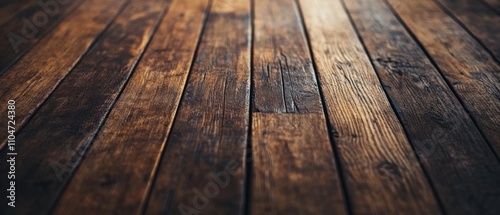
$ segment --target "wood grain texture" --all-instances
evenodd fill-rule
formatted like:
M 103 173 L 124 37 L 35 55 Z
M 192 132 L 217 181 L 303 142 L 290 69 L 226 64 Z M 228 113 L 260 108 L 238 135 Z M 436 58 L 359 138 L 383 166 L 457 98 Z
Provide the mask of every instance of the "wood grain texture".
M 2 89 L 0 92 L 0 102 L 6 103 L 9 99 L 16 100 L 16 128 L 19 130 L 26 122 L 26 121 L 50 94 L 60 82 L 76 64 L 87 50 L 98 35 L 102 32 L 105 27 L 115 16 L 127 0 L 115 0 L 103 2 L 92 0 L 88 0 L 77 9 L 74 14 L 63 22 L 52 32 L 46 37 L 40 41 L 40 45 L 33 49 L 5 73 L 0 76 L 0 85 Z M 7 138 L 7 133 L 3 132 L 0 135 L 0 143 L 4 144 L 0 148 L 4 148 Z M 6 119 L 2 118 L 0 122 L 6 124 Z
M 84 0 L 71 0 L 64 4 L 60 4 L 53 0 L 54 6 L 51 6 L 46 9 L 42 8 L 38 3 L 38 1 L 32 2 L 21 11 L 11 18 L 10 21 L 0 26 L 0 75 L 26 53 L 34 45 L 42 38 L 51 31 L 63 20 L 77 8 Z
M 253 113 L 252 118 L 252 151 L 253 157 L 252 196 L 250 208 L 251 214 L 346 214 L 346 205 L 344 201 L 337 171 L 323 113 L 317 114 L 291 114 Z
M 482 4 L 468 0 L 435 0 L 444 6 L 445 10 L 461 22 L 473 35 L 477 37 L 482 44 L 491 52 L 496 60 L 500 62 L 500 22 L 500 17 L 499 15 Z
M 469 116 L 437 70 L 395 16 L 383 0 L 352 0 L 344 1 L 348 9 L 376 69 L 383 85 L 397 112 L 406 132 L 430 178 L 445 209 L 448 214 L 492 214 L 499 210 L 500 202 L 495 202 L 495 196 L 500 196 L 500 166 L 494 154 Z
M 29 6 L 31 3 L 37 1 L 35 0 L 11 0 L 7 1 L 1 1 L 0 4 L 0 25 L 2 25 L 8 21 L 17 14 L 25 8 Z
M 85 152 L 126 81 L 152 35 L 156 21 L 165 7 L 166 0 L 134 0 L 127 7 L 114 21 L 76 67 L 71 72 L 45 102 L 17 136 L 22 151 L 17 158 L 24 161 L 18 165 L 17 182 L 23 186 L 17 194 L 23 201 L 21 209 L 26 211 L 21 214 L 32 214 L 36 211 L 48 211 L 57 200 L 59 194 L 65 187 Z M 72 210 L 71 214 L 90 214 L 83 210 Z M 82 192 L 77 193 L 84 198 L 94 195 L 90 191 L 87 196 Z M 67 207 L 82 205 L 82 201 L 78 203 Z
M 496 11 L 497 14 L 500 14 L 500 0 L 480 0 L 482 1 L 486 4 L 492 8 L 492 10 Z
M 165 16 L 131 78 L 87 154 L 62 197 L 54 214 L 80 213 L 85 214 L 116 214 L 140 213 L 144 199 L 148 194 L 148 190 L 152 181 L 158 160 L 163 150 L 165 139 L 170 129 L 185 84 L 205 15 L 208 4 L 207 0 L 195 0 L 191 1 L 175 0 L 170 3 L 168 11 Z
M 345 175 L 345 182 L 353 214 L 396 214 L 402 211 L 408 214 L 439 214 L 440 211 L 427 180 L 424 174 L 386 97 L 378 79 L 340 1 L 302 0 L 300 3 L 318 71 L 320 84 L 324 95 L 329 121 L 334 129 L 333 133 L 334 139 Z
M 248 132 L 249 116 L 250 80 L 250 2 L 246 0 L 214 0 L 192 70 L 190 74 L 183 98 L 164 152 L 152 190 L 146 214 L 186 214 L 186 212 L 198 212 L 202 214 L 243 214 L 243 205 L 245 169 L 244 162 Z
M 255 1 L 254 38 L 253 52 L 254 108 L 256 112 L 299 113 L 319 113 L 323 112 L 318 87 L 304 33 L 297 8 L 293 0 L 274 0 L 270 1 L 262 0 Z
M 500 66 L 488 52 L 470 35 L 450 17 L 446 14 L 431 0 L 416 1 L 406 0 L 396 1 L 388 0 L 401 19 L 413 33 L 428 53 L 432 58 L 455 91 L 486 138 L 495 150 L 497 155 L 500 154 L 500 116 Z M 423 15 L 427 19 L 420 19 Z

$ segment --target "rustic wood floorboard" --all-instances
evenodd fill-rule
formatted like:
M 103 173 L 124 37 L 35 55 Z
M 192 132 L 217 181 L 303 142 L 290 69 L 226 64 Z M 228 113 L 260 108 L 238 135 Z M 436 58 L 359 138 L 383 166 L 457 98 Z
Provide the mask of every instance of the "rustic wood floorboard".
M 497 156 L 500 154 L 500 136 L 498 132 L 500 128 L 500 66 L 490 53 L 485 50 L 474 38 L 457 23 L 443 11 L 438 6 L 433 0 L 414 1 L 410 0 L 388 0 L 397 14 L 415 36 L 443 74 L 475 121 L 477 125 L 496 152 Z M 423 15 L 427 19 L 420 19 Z
M 65 214 L 74 209 L 71 205 L 79 205 L 80 214 L 90 214 L 102 212 L 109 213 L 118 212 L 122 214 L 131 213 L 136 214 L 141 212 L 144 202 L 143 196 L 147 196 L 157 165 L 158 160 L 163 150 L 165 138 L 171 126 L 191 63 L 208 4 L 207 0 L 195 0 L 188 2 L 181 0 L 173 0 L 154 37 L 143 56 L 135 71 L 89 151 L 62 198 L 54 214 Z M 78 193 L 99 189 L 100 193 L 92 193 L 96 198 L 88 199 Z M 166 58 L 171 60 L 157 61 L 161 58 Z M 124 198 L 113 198 L 118 195 Z M 133 133 L 137 135 L 127 135 Z
M 500 0 L 481 0 L 483 1 L 495 11 L 498 13 L 496 14 L 500 14 Z
M 346 214 L 347 210 L 329 137 L 319 91 L 305 33 L 297 3 L 293 0 L 280 0 L 274 1 L 254 0 L 253 87 L 254 98 L 252 120 L 252 149 L 253 153 L 252 168 L 247 170 L 250 176 L 248 194 L 249 214 Z
M 0 56 L 0 74 L 3 72 L 20 58 L 35 44 L 49 32 L 53 30 L 56 26 L 76 9 L 85 0 L 72 0 L 64 4 L 60 4 L 54 1 L 47 9 L 42 8 L 38 3 L 39 1 L 33 2 L 27 6 L 15 16 L 10 19 L 10 21 L 0 26 L 0 45 L 1 49 Z
M 337 147 L 341 165 L 346 173 L 345 182 L 353 214 L 396 214 L 402 211 L 409 214 L 439 214 L 440 211 L 428 182 L 405 136 L 404 132 L 395 115 L 365 52 L 340 1 L 304 0 L 300 1 L 305 21 L 325 100 L 328 117 L 334 131 L 334 142 Z
M 20 159 L 27 159 L 19 167 L 18 175 L 22 180 L 17 181 L 23 185 L 22 191 L 39 190 L 39 195 L 30 195 L 29 199 L 25 197 L 22 207 L 30 202 L 37 203 L 32 208 L 45 211 L 51 208 L 56 200 L 55 196 L 62 190 L 70 179 L 82 156 L 104 119 L 139 58 L 150 38 L 158 16 L 162 13 L 166 0 L 133 0 L 116 19 L 70 73 L 45 102 L 17 136 L 18 141 L 23 142 L 22 149 L 28 152 L 19 156 Z M 87 205 L 83 205 L 88 211 L 78 210 L 79 213 L 86 214 L 93 209 Z M 28 177 L 23 175 L 37 175 L 34 177 Z M 124 78 L 111 78 L 116 76 Z M 78 95 L 73 94 L 78 91 Z
M 458 214 L 498 215 L 500 211 L 500 12 L 500 0 L 61 0 L 0 0 L 0 108 L 0 125 L 9 128 L 0 132 L 0 166 L 2 190 L 16 197 L 15 202 L 8 196 L 0 201 L 0 215 L 80 215 L 239 214 L 243 215 L 320 214 Z
M 270 113 L 253 113 L 252 129 L 253 163 L 254 168 L 252 176 L 252 193 L 250 213 L 255 215 L 266 214 L 346 214 L 346 210 L 339 179 L 329 139 L 324 114 L 292 114 Z
M 259 112 L 292 113 L 322 113 L 321 100 L 308 46 L 301 23 L 298 11 L 293 0 L 279 0 L 275 1 L 255 0 L 255 5 L 253 59 L 254 107 L 254 111 Z
M 32 2 L 35 2 L 35 0 L 6 0 L 0 2 L 0 25 L 2 25 L 8 21 L 13 17 L 16 15 L 25 8 L 29 6 Z
M 427 172 L 440 200 L 449 214 L 472 214 L 479 211 L 483 214 L 493 214 L 500 209 L 496 203 L 490 201 L 492 195 L 500 192 L 500 165 L 490 147 L 458 100 L 451 91 L 441 76 L 417 44 L 405 30 L 403 26 L 392 13 L 383 0 L 366 1 L 362 0 L 345 1 L 346 5 L 377 71 L 383 86 L 394 106 L 408 137 Z M 449 184 L 460 184 L 460 186 L 449 186 Z M 476 201 L 469 201 L 472 197 Z
M 450 14 L 453 18 L 457 19 L 459 23 L 463 25 L 463 27 L 471 32 L 473 36 L 477 37 L 479 41 L 484 45 L 486 49 L 490 51 L 497 61 L 500 62 L 500 44 L 497 42 L 500 41 L 500 16 L 482 4 L 478 4 L 469 0 L 435 0 L 442 5 L 443 9 Z
M 201 212 L 205 214 L 243 214 L 244 207 L 245 153 L 249 126 L 250 70 L 250 44 L 251 40 L 250 0 L 215 0 L 212 4 L 205 28 L 177 115 L 168 139 L 152 190 L 146 214 L 184 214 Z
M 92 0 L 88 0 L 71 16 L 46 37 L 40 41 L 40 45 L 33 49 L 5 73 L 0 76 L 0 84 L 5 90 L 0 91 L 0 101 L 7 101 L 11 99 L 17 100 L 16 117 L 16 126 L 19 130 L 52 92 L 69 72 L 79 61 L 80 59 L 95 40 L 121 9 L 122 5 L 128 1 L 124 0 L 112 0 L 105 3 L 98 3 Z M 0 148 L 4 148 L 7 140 L 7 133 L 4 132 L 0 134 Z M 74 28 L 74 26 L 79 26 L 79 28 Z

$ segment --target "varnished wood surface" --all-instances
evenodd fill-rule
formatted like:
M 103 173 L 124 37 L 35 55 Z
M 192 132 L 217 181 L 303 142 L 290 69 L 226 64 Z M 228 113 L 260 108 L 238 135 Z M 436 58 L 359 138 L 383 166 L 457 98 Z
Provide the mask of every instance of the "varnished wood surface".
M 106 1 L 87 0 L 0 1 L 0 99 L 2 128 L 7 126 L 7 101 L 16 100 L 16 208 L 7 206 L 8 198 L 2 197 L 0 214 L 152 214 L 468 214 L 500 214 L 500 48 L 499 37 L 500 5 L 498 0 L 113 0 Z M 8 189 L 9 154 L 7 131 L 0 133 L 0 170 L 2 174 L 2 190 Z M 58 11 L 47 15 L 46 24 L 32 18 L 48 13 L 45 4 Z M 39 22 L 36 30 L 28 39 L 26 21 Z M 24 40 L 15 47 L 12 41 L 12 34 L 23 35 Z

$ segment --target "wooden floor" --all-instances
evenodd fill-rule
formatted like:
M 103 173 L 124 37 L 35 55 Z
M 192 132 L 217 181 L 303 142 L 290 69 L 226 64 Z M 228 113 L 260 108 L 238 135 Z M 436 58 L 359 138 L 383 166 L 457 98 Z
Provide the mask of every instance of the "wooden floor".
M 1 0 L 0 5 L 0 99 L 1 115 L 0 149 L 3 197 L 0 214 L 46 215 L 158 214 L 277 214 L 453 214 L 499 215 L 500 208 L 500 0 L 71 0 Z M 15 208 L 9 206 L 8 190 L 15 181 Z M 5 128 L 14 114 L 15 142 Z M 5 179 L 13 166 L 16 179 Z M 15 166 L 6 161 L 15 156 Z

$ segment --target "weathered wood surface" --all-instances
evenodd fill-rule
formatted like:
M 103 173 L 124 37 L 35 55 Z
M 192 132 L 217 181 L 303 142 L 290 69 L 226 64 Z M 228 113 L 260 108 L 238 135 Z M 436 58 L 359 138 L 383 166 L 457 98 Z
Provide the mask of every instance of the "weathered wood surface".
M 0 104 L 16 99 L 16 184 L 17 208 L 0 207 L 0 214 L 339 214 L 498 214 L 500 202 L 500 64 L 498 60 L 498 0 L 164 0 L 73 0 L 60 8 L 32 38 L 21 45 L 20 53 L 14 53 L 7 37 L 0 38 L 0 86 Z M 0 4 L 0 36 L 23 28 L 24 20 L 40 14 L 40 3 L 64 0 L 2 0 Z M 8 132 L 0 132 L 0 159 L 7 160 L 6 140 Z M 5 172 L 11 165 L 2 161 L 0 171 Z M 5 126 L 8 117 L 2 116 L 0 122 Z
M 50 1 L 41 1 L 44 4 L 39 4 L 39 1 L 34 1 L 27 5 L 7 22 L 0 26 L 0 75 L 10 66 L 20 58 L 34 45 L 42 38 L 51 31 L 63 20 L 69 15 L 78 7 L 79 7 L 83 0 L 75 0 L 67 1 L 67 3 L 61 4 L 54 0 Z
M 326 126 L 326 120 L 323 114 L 286 114 L 264 113 L 253 113 L 252 118 L 252 133 L 253 163 L 251 197 L 250 214 L 346 214 L 346 205 L 344 201 L 336 166 Z
M 118 94 L 127 77 L 148 41 L 152 33 L 152 28 L 162 9 L 162 1 L 134 1 L 118 17 L 100 39 L 65 79 L 65 80 L 49 98 L 17 137 L 21 145 L 20 149 L 29 152 L 20 154 L 18 158 L 26 161 L 18 165 L 19 170 L 16 175 L 20 178 L 18 182 L 24 186 L 17 192 L 24 198 L 19 214 L 31 214 L 35 211 L 48 211 L 72 174 L 90 141 L 102 122 L 114 99 Z M 124 79 L 113 79 L 109 75 L 121 75 Z M 34 190 L 38 191 L 35 194 L 27 195 Z M 74 92 L 81 92 L 79 96 L 75 96 Z M 41 145 L 35 143 L 44 143 Z
M 18 159 L 25 161 L 18 165 L 18 183 L 22 184 L 18 194 L 23 196 L 23 201 L 20 205 L 22 209 L 27 211 L 19 214 L 32 214 L 36 211 L 48 211 L 57 200 L 57 196 L 64 188 L 77 166 L 108 112 L 129 76 L 151 36 L 156 22 L 165 7 L 166 0 L 149 0 L 145 1 L 133 0 L 113 22 L 110 26 L 70 73 L 45 102 L 17 136 L 22 151 L 28 153 L 20 153 Z M 92 214 L 83 210 L 70 213 Z M 79 192 L 82 197 L 89 197 L 83 193 Z M 86 209 L 90 212 L 91 208 L 86 205 Z M 34 190 L 38 191 L 28 196 Z M 78 205 L 84 205 L 80 201 Z
M 498 14 L 500 14 L 500 1 L 498 0 L 479 0 L 482 1 Z
M 247 141 L 249 122 L 250 76 L 250 37 L 251 33 L 250 16 L 250 0 L 215 0 L 212 5 L 201 41 L 174 124 L 170 133 L 152 190 L 146 214 L 185 214 L 189 212 L 199 212 L 203 214 L 243 214 L 244 206 L 245 152 Z
M 423 172 L 387 99 L 381 87 L 377 77 L 340 1 L 308 1 L 300 1 L 307 29 L 319 75 L 319 81 L 322 87 L 329 120 L 334 130 L 334 141 L 338 150 L 342 167 L 345 172 L 346 189 L 350 198 L 351 209 L 354 214 L 396 214 L 402 211 L 411 214 L 439 214 L 440 212 L 428 182 Z
M 254 2 L 253 73 L 253 110 L 252 147 L 253 151 L 251 177 L 248 193 L 249 214 L 346 214 L 346 206 L 328 135 L 323 109 L 307 41 L 296 2 L 292 0 L 282 0 L 270 1 L 258 0 Z M 302 114 L 279 114 L 281 113 L 300 113 Z M 319 113 L 304 115 L 303 113 Z
M 500 151 L 500 113 L 500 67 L 498 63 L 475 39 L 450 17 L 444 12 L 431 0 L 414 1 L 410 0 L 388 0 L 397 14 L 413 33 L 446 78 L 447 82 L 451 85 L 463 104 L 498 155 Z M 423 20 L 421 17 L 427 17 Z
M 168 10 L 135 72 L 93 144 L 91 149 L 70 183 L 54 214 L 64 214 L 77 208 L 82 214 L 97 213 L 137 213 L 141 212 L 147 196 L 165 143 L 165 139 L 172 123 L 184 87 L 201 29 L 208 4 L 206 0 L 187 1 L 175 0 L 171 2 Z M 121 195 L 125 198 L 113 198 Z M 85 191 L 93 191 L 82 195 Z M 87 196 L 94 196 L 90 200 Z
M 73 15 L 60 24 L 56 29 L 40 41 L 40 45 L 35 47 L 11 68 L 3 74 L 0 75 L 0 85 L 4 89 L 9 89 L 0 91 L 0 102 L 7 103 L 8 100 L 16 100 L 16 128 L 19 130 L 69 72 L 77 63 L 98 36 L 121 9 L 126 0 L 115 0 L 103 2 L 91 0 L 88 0 L 75 11 Z M 4 148 L 7 138 L 7 133 L 3 131 L 0 135 L 1 148 Z M 2 118 L 0 122 L 6 125 L 6 118 Z
M 295 113 L 319 113 L 323 112 L 317 82 L 314 73 L 312 62 L 298 11 L 294 0 L 275 0 L 271 1 L 261 0 L 256 0 L 254 4 L 255 15 L 254 20 L 253 71 L 254 95 L 253 106 L 256 112 Z
M 17 14 L 25 8 L 29 6 L 32 2 L 35 2 L 35 0 L 6 0 L 0 2 L 0 25 L 2 25 L 8 21 Z
M 448 214 L 473 214 L 479 212 L 483 214 L 492 214 L 500 210 L 498 202 L 494 202 L 493 195 L 500 196 L 500 166 L 494 154 L 472 120 L 447 85 L 439 73 L 418 45 L 406 31 L 404 27 L 392 13 L 383 0 L 366 1 L 362 0 L 344 1 L 348 9 L 381 80 L 382 84 L 399 116 L 400 120 L 436 191 L 438 196 Z
M 443 5 L 444 10 L 450 14 L 455 18 L 479 40 L 493 55 L 498 62 L 500 62 L 500 16 L 486 6 L 470 0 L 436 0 Z

